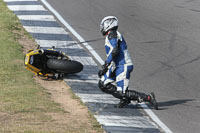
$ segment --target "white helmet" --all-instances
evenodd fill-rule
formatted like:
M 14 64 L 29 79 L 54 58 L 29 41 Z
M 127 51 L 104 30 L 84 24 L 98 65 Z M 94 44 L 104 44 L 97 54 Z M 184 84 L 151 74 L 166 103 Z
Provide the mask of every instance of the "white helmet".
M 114 16 L 108 16 L 104 18 L 103 18 L 100 25 L 100 30 L 104 36 L 105 35 L 106 35 L 107 32 L 112 29 L 117 29 L 118 27 L 118 19 Z

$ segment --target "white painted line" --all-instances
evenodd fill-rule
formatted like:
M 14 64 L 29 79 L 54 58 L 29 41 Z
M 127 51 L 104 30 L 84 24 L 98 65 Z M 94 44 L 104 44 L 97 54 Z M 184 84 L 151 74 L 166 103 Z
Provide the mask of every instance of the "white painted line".
M 69 48 L 78 49 L 82 49 L 82 48 L 79 44 L 75 44 L 78 42 L 74 41 L 66 41 L 52 40 L 37 40 L 36 38 L 36 42 L 40 45 L 42 46 L 40 47 L 52 47 L 53 46 L 61 48 L 62 47 Z
M 86 57 L 74 56 L 70 56 L 71 59 L 76 60 L 80 62 L 84 65 L 97 66 L 97 65 L 92 58 L 93 57 Z M 70 54 L 70 51 L 69 52 Z
M 37 0 L 2 0 L 5 2 L 12 2 L 25 1 L 39 1 Z
M 24 27 L 28 32 L 35 33 L 39 33 L 54 34 L 68 34 L 68 32 L 66 32 L 63 28 L 59 27 L 40 27 L 28 26 L 24 26 Z
M 41 0 L 44 5 L 59 19 L 59 21 L 63 23 L 69 30 L 80 42 L 85 42 L 85 40 L 70 26 L 62 17 L 49 3 L 45 0 Z M 158 119 L 154 118 L 156 117 L 158 118 L 151 110 L 151 114 L 150 111 L 146 111 L 149 116 L 161 127 L 164 131 L 168 133 L 172 133 L 172 132 L 163 122 Z M 100 64 L 103 64 L 104 62 L 102 59 L 91 46 L 87 43 L 83 43 L 83 44 L 90 52 L 97 60 L 97 62 L 98 60 Z M 147 105 L 145 106 L 149 109 L 147 110 L 150 110 Z
M 157 123 L 166 133 L 174 133 L 162 122 L 161 121 L 153 112 L 150 108 L 149 110 L 149 107 L 144 103 L 140 103 L 142 104 L 139 104 L 145 111 L 150 117 L 151 115 L 151 119 Z
M 70 32 L 81 42 L 85 42 L 85 40 L 71 27 L 62 17 L 46 0 L 41 0 L 44 5 L 59 19 L 59 21 L 63 23 L 65 27 L 67 27 Z M 104 61 L 102 59 L 91 46 L 87 43 L 83 43 L 83 44 L 96 59 L 98 60 L 100 64 L 104 64 Z
M 87 81 L 89 83 L 96 83 L 94 84 L 98 83 L 98 76 L 94 74 L 85 74 L 84 72 L 80 72 L 82 73 L 78 73 L 80 74 L 74 77 L 75 78 L 71 77 L 72 78 L 66 80 L 69 81 L 69 80 L 72 81 L 72 80 L 75 81 L 73 80 L 80 81 L 82 80 L 83 81 Z
M 54 17 L 55 16 L 49 15 L 18 15 L 17 17 L 21 20 L 32 20 L 45 21 L 56 21 Z
M 116 104 L 120 101 L 119 100 L 115 98 L 110 95 L 106 94 L 88 94 L 76 93 L 76 95 L 80 97 L 84 103 L 90 102 L 99 103 L 112 104 Z
M 8 5 L 8 8 L 12 11 L 46 11 L 46 9 L 41 5 Z
M 82 82 L 87 83 L 92 83 L 97 84 L 99 82 L 95 79 L 96 80 L 92 79 L 88 79 L 90 80 L 84 79 L 65 79 L 66 82 L 70 81 L 73 82 L 77 82 L 84 83 Z
M 107 115 L 95 115 L 95 116 L 99 122 L 101 124 L 107 126 L 112 126 L 116 127 L 114 126 L 126 127 L 143 128 L 155 128 L 155 125 L 158 129 L 158 125 L 157 127 L 153 122 L 151 123 L 149 123 L 149 119 L 147 117 L 143 116 L 128 116 L 130 117 L 124 116 L 117 116 L 109 115 L 111 116 Z M 124 121 L 121 121 L 122 120 Z

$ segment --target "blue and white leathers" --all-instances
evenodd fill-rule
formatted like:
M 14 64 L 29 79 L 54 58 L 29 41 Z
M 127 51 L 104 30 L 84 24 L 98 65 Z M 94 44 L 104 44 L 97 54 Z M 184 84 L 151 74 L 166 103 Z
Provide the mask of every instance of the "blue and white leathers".
M 133 64 L 127 49 L 127 45 L 122 35 L 117 31 L 112 31 L 106 36 L 105 43 L 105 47 L 107 59 L 106 58 L 106 63 L 111 64 L 108 66 L 108 70 L 105 75 L 101 77 L 101 81 L 105 82 L 103 83 L 105 84 L 112 83 L 116 81 L 117 89 L 117 91 L 120 91 L 124 93 L 128 88 L 129 84 L 130 74 L 132 72 L 133 68 Z M 116 49 L 114 48 L 118 46 L 119 46 L 117 55 L 114 58 L 113 55 L 113 49 Z M 119 42 L 121 43 L 118 43 Z

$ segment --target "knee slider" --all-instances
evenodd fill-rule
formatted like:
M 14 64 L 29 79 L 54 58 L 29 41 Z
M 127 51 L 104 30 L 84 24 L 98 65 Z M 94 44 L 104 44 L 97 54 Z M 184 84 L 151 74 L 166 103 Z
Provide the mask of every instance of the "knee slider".
M 117 87 L 109 83 L 108 84 L 104 84 L 104 82 L 100 80 L 99 79 L 98 86 L 103 92 L 110 94 L 113 94 L 117 89 Z
M 105 87 L 105 86 L 103 82 L 104 81 L 99 80 L 98 85 L 99 88 L 103 91 Z
M 117 87 L 114 85 L 110 83 L 108 84 L 106 84 L 105 88 L 105 92 L 111 94 L 112 94 L 117 91 Z

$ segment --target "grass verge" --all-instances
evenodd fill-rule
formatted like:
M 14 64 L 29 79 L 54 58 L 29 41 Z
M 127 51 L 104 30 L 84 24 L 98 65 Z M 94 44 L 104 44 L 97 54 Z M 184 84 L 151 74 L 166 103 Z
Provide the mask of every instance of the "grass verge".
M 84 124 L 75 126 L 69 125 L 67 121 L 64 122 L 61 120 L 71 114 L 64 110 L 59 104 L 54 102 L 51 98 L 51 94 L 50 94 L 44 90 L 46 89 L 42 87 L 34 82 L 33 74 L 25 70 L 23 62 L 24 59 L 23 48 L 19 43 L 21 38 L 27 38 L 31 39 L 30 35 L 24 31 L 17 18 L 13 13 L 8 10 L 4 2 L 0 0 L 0 132 L 25 132 L 36 133 L 67 132 L 71 133 L 96 132 L 102 132 L 101 128 L 96 130 L 97 124 L 93 124 L 94 126 L 89 129 L 88 127 L 84 127 Z M 89 119 L 92 123 L 96 123 L 91 116 Z M 76 124 L 76 120 L 71 119 L 72 123 Z M 61 116 L 59 117 L 54 118 L 54 116 Z

